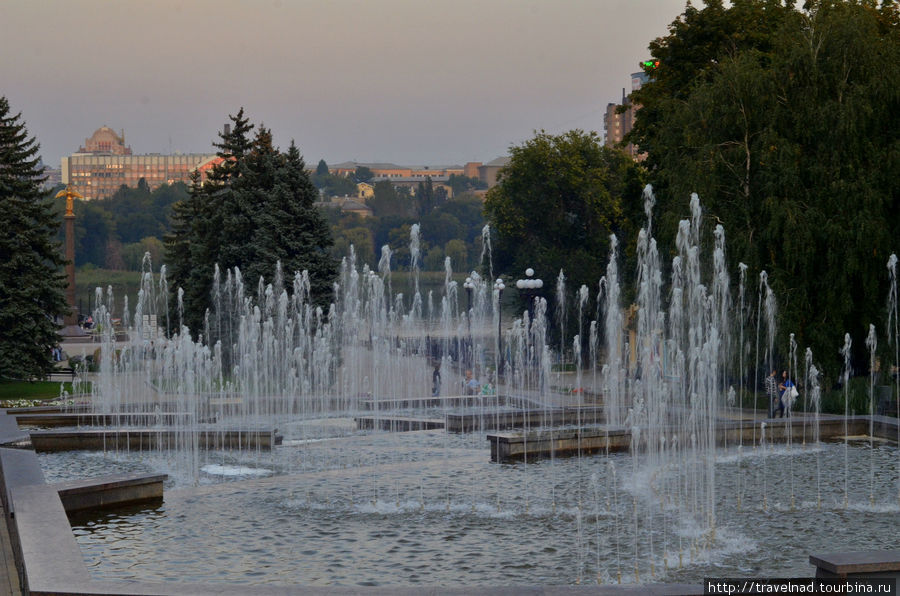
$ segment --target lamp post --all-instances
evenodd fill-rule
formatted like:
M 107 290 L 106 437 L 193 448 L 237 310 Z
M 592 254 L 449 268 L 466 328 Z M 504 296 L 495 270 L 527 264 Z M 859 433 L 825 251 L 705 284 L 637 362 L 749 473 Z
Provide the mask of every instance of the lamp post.
M 533 323 L 534 313 L 534 300 L 538 295 L 540 290 L 543 286 L 543 281 L 538 278 L 534 278 L 534 270 L 530 267 L 525 270 L 526 278 L 516 280 L 516 287 L 521 295 L 527 300 L 529 318 Z
M 497 304 L 498 324 L 498 365 L 497 369 L 498 383 L 499 388 L 499 378 L 503 371 L 502 335 L 501 314 L 502 293 L 505 288 L 505 285 L 502 278 L 497 278 L 494 284 L 494 288 L 497 292 L 498 300 Z
M 467 366 L 471 369 L 472 357 L 471 351 L 472 349 L 472 331 L 471 326 L 472 304 L 472 296 L 475 285 L 471 278 L 472 277 L 467 277 L 464 282 L 463 286 L 466 291 L 467 297 L 467 313 L 466 313 L 468 333 L 468 344 L 466 348 L 466 358 Z

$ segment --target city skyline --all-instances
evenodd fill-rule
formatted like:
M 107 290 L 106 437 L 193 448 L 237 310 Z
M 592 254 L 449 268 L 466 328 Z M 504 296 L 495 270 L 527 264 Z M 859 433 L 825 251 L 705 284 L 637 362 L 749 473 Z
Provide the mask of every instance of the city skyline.
M 5 5 L 6 33 L 0 41 L 0 51 L 15 58 L 0 65 L 3 93 L 40 143 L 43 161 L 54 169 L 102 124 L 124 133 L 135 153 L 207 153 L 229 115 L 243 107 L 251 122 L 273 129 L 275 143 L 285 149 L 293 138 L 308 163 L 353 161 L 407 164 L 463 164 L 468 161 L 488 162 L 542 129 L 554 134 L 574 128 L 602 132 L 606 104 L 619 100 L 640 60 L 648 56 L 647 46 L 684 10 L 684 0 L 627 0 L 535 2 L 504 0 L 419 3 L 409 0 L 253 3 L 234 1 L 111 3 L 95 0 L 37 3 L 15 0 Z

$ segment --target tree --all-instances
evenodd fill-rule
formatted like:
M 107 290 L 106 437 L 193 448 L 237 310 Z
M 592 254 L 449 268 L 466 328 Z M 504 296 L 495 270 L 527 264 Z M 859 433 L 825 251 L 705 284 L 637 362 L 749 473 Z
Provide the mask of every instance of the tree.
M 320 159 L 317 166 L 315 174 L 317 176 L 324 176 L 329 174 L 329 170 L 327 164 L 324 159 Z
M 409 270 L 411 266 L 411 256 L 409 244 L 412 225 L 411 223 L 406 223 L 390 229 L 388 233 L 388 240 L 385 244 L 390 246 L 392 253 L 392 268 L 395 270 Z
M 454 197 L 469 191 L 475 190 L 486 189 L 488 185 L 476 177 L 468 177 L 464 175 L 450 174 L 447 184 L 452 190 L 452 193 Z
M 226 202 L 234 200 L 232 187 L 246 167 L 244 162 L 251 147 L 250 133 L 254 127 L 245 116 L 242 107 L 236 116 L 229 116 L 232 125 L 228 133 L 218 132 L 220 140 L 216 145 L 218 157 L 223 160 L 211 168 L 205 184 L 200 184 L 199 175 L 194 176 L 190 189 L 190 198 L 173 208 L 173 233 L 166 238 L 167 260 L 170 270 L 171 287 L 181 287 L 184 291 L 184 324 L 196 332 L 201 331 L 212 288 L 214 267 L 219 261 L 222 243 L 223 209 Z
M 392 216 L 411 216 L 412 208 L 411 202 L 408 196 L 400 195 L 389 180 L 383 180 L 375 183 L 374 188 L 374 194 L 367 202 L 368 206 L 372 208 L 373 212 L 376 217 Z
M 657 192 L 660 245 L 671 247 L 678 220 L 687 216 L 688 193 L 699 192 L 704 209 L 704 228 L 722 224 L 726 231 L 731 269 L 745 262 L 754 274 L 766 270 L 779 298 L 779 344 L 786 353 L 789 333 L 823 359 L 821 365 L 834 374 L 840 365 L 835 356 L 845 332 L 864 338 L 869 324 L 884 321 L 881 302 L 872 298 L 888 293 L 884 265 L 891 251 L 897 251 L 896 231 L 900 225 L 896 172 L 898 168 L 900 45 L 897 5 L 830 0 L 807 3 L 803 10 L 775 2 L 744 0 L 727 9 L 715 1 L 700 10 L 690 7 L 670 28 L 670 34 L 650 44 L 653 56 L 661 62 L 651 81 L 633 96 L 642 106 L 631 138 L 648 154 L 647 162 Z M 855 341 L 857 362 L 864 360 L 864 341 Z M 839 270 L 842 282 L 834 283 Z
M 426 176 L 425 182 L 419 182 L 415 197 L 417 208 L 417 216 L 422 217 L 428 215 L 433 211 L 437 204 L 437 199 L 433 185 L 432 180 L 430 176 Z
M 462 239 L 449 239 L 444 248 L 445 255 L 451 258 L 451 265 L 454 271 L 462 272 L 468 271 L 468 249 L 466 244 Z
M 374 172 L 369 168 L 365 166 L 357 166 L 354 178 L 356 183 L 367 183 L 374 178 Z
M 627 184 L 631 172 L 639 167 L 621 151 L 603 147 L 596 133 L 574 130 L 558 135 L 551 135 L 542 131 L 522 145 L 510 147 L 510 162 L 501 173 L 497 185 L 487 193 L 484 210 L 495 236 L 493 243 L 494 271 L 520 276 L 528 266 L 546 279 L 553 279 L 563 269 L 573 292 L 583 283 L 593 288 L 605 272 L 606 260 L 597 256 L 608 254 L 610 233 L 620 233 L 631 225 L 626 217 L 640 201 L 640 188 Z M 634 238 L 621 238 L 622 243 L 634 242 Z
M 434 246 L 426 251 L 423 261 L 423 269 L 429 271 L 440 271 L 444 269 L 444 252 L 442 248 L 438 246 Z
M 172 287 L 186 289 L 192 270 L 192 243 L 198 242 L 199 218 L 204 214 L 204 201 L 206 200 L 199 170 L 194 170 L 189 177 L 191 182 L 187 198 L 174 204 L 172 210 L 172 231 L 164 237 L 167 268 L 168 277 Z M 187 314 L 193 314 L 190 309 Z
M 151 192 L 148 188 L 130 188 L 123 185 L 111 198 L 100 201 L 93 201 L 100 208 L 108 212 L 115 225 L 116 237 L 124 244 L 135 243 L 148 236 L 161 237 L 169 231 L 170 225 L 169 219 L 173 204 L 187 197 L 187 186 L 180 182 L 170 185 L 162 185 Z
M 349 255 L 350 245 L 354 246 L 357 264 L 359 266 L 367 264 L 373 269 L 377 269 L 377 260 L 375 256 L 373 237 L 373 233 L 370 229 L 359 226 L 344 230 L 342 234 L 336 239 L 333 253 L 342 258 Z
M 159 238 L 151 236 L 143 238 L 140 242 L 126 244 L 121 247 L 121 257 L 127 270 L 140 271 L 145 254 L 149 254 L 151 259 L 151 263 L 156 267 L 163 262 L 163 257 L 165 248 L 162 242 Z
M 82 266 L 89 263 L 101 267 L 106 263 L 106 249 L 110 241 L 116 238 L 115 225 L 112 217 L 99 201 L 76 201 L 74 207 L 77 216 L 75 222 L 75 266 Z M 58 211 L 60 218 L 64 212 L 65 199 L 60 199 Z M 64 226 L 60 223 L 59 230 L 59 241 L 64 242 Z
M 352 177 L 347 176 L 333 175 L 329 174 L 323 181 L 323 185 L 321 188 L 322 194 L 326 197 L 336 196 L 341 197 L 347 196 L 349 197 L 356 196 L 357 190 L 356 183 Z
M 20 113 L 12 115 L 7 98 L 0 96 L 0 205 L 8 231 L 0 236 L 0 330 L 0 378 L 25 378 L 44 377 L 53 367 L 49 352 L 59 341 L 55 317 L 68 311 L 64 296 L 65 280 L 59 269 L 65 264 L 60 255 L 60 247 L 54 240 L 60 223 L 54 215 L 53 203 L 40 189 L 44 178 L 38 155 L 39 144 L 29 135 Z
M 465 229 L 456 217 L 451 214 L 436 209 L 432 214 L 424 217 L 420 221 L 423 235 L 431 243 L 436 246 L 442 246 L 453 239 L 460 239 L 465 241 Z
M 448 200 L 437 208 L 437 213 L 452 215 L 463 229 L 459 237 L 470 243 L 479 238 L 485 223 L 483 212 L 483 201 L 472 194 L 464 193 Z
M 381 247 L 387 244 L 395 248 L 397 241 L 408 243 L 410 229 L 412 224 L 416 223 L 415 218 L 402 215 L 391 215 L 373 218 L 372 226 L 376 255 L 380 255 Z M 406 241 L 402 240 L 405 234 Z
M 255 192 L 261 194 L 260 210 L 256 215 L 251 239 L 254 249 L 246 254 L 257 254 L 257 263 L 251 263 L 249 270 L 271 280 L 276 261 L 280 261 L 285 272 L 289 275 L 306 270 L 309 274 L 312 300 L 324 306 L 333 298 L 332 283 L 337 272 L 337 262 L 329 256 L 333 240 L 328 223 L 314 205 L 317 193 L 309 178 L 302 156 L 293 141 L 286 153 L 269 152 L 267 148 L 259 148 L 260 156 L 267 156 L 267 163 L 260 165 L 261 171 L 254 168 L 255 160 L 250 162 Z M 271 135 L 267 135 L 266 143 L 271 147 Z
M 127 269 L 136 261 L 130 257 L 138 250 L 135 246 L 150 237 L 161 239 L 172 231 L 170 220 L 174 204 L 188 198 L 188 187 L 183 183 L 163 184 L 154 190 L 133 188 L 122 185 L 112 197 L 102 200 L 75 200 L 75 210 L 77 217 L 75 224 L 75 243 L 76 265 L 81 266 L 89 263 L 101 268 L 107 263 L 124 264 Z M 55 209 L 61 222 L 65 207 L 65 198 L 55 200 Z M 58 236 L 60 242 L 64 242 L 64 226 L 60 225 Z M 122 250 L 121 255 L 107 254 L 110 249 L 116 250 L 120 244 Z M 137 271 L 140 267 L 140 260 L 137 260 Z
M 190 199 L 175 207 L 173 233 L 166 241 L 175 284 L 185 288 L 185 320 L 194 331 L 202 328 L 204 314 L 209 303 L 214 268 L 217 263 L 222 270 L 238 267 L 249 284 L 255 285 L 259 278 L 274 280 L 276 263 L 280 261 L 287 275 L 303 270 L 309 271 L 312 299 L 324 305 L 330 298 L 337 263 L 329 255 L 332 239 L 327 222 L 314 205 L 317 195 L 298 149 L 293 143 L 285 154 L 273 146 L 271 131 L 261 126 L 251 141 L 248 134 L 254 127 L 245 119 L 242 110 L 232 120 L 234 124 L 230 134 L 222 134 L 219 154 L 223 161 L 212 168 L 207 183 L 201 185 L 197 175 L 192 181 Z

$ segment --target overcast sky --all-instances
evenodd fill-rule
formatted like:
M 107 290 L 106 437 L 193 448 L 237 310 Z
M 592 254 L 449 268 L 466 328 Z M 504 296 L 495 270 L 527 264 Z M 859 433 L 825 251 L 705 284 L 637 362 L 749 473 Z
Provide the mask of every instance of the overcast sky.
M 411 165 L 442 165 L 491 160 L 531 137 L 536 128 L 555 133 L 574 128 L 601 131 L 605 104 L 619 101 L 651 40 L 666 33 L 668 24 L 684 10 L 685 0 L 150 0 L 3 0 L 0 42 L 0 91 L 22 115 L 47 164 L 58 168 L 60 157 L 73 152 L 102 124 L 122 131 L 134 152 L 212 152 L 211 144 L 227 118 L 242 106 L 252 122 L 272 128 L 276 144 L 285 149 L 293 138 L 307 162 L 380 161 Z

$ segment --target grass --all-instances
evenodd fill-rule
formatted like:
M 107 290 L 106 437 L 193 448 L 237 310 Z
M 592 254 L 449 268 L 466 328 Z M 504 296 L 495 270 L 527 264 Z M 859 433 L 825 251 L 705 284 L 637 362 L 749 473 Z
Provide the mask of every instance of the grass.
M 69 394 L 73 394 L 73 386 L 71 382 L 38 381 L 17 381 L 4 379 L 0 381 L 0 407 L 23 407 L 42 404 L 59 399 L 61 391 L 60 386 Z M 78 391 L 90 391 L 90 383 L 81 383 Z
M 869 379 L 865 376 L 850 378 L 848 389 L 846 396 L 843 388 L 822 389 L 820 412 L 825 413 L 843 415 L 845 411 L 845 401 L 847 412 L 852 415 L 867 415 L 870 410 L 871 400 Z M 756 407 L 763 410 L 767 409 L 767 399 L 764 392 L 756 393 L 755 400 L 752 391 L 746 391 L 743 403 L 745 408 L 752 408 L 755 402 Z M 799 412 L 806 410 L 812 411 L 812 404 L 803 402 L 810 397 L 806 394 L 808 387 L 800 387 L 800 396 L 794 406 L 794 411 Z M 878 408 L 878 397 L 876 392 L 875 407 Z
M 868 376 L 861 376 L 850 379 L 845 398 L 845 391 L 841 388 L 823 391 L 822 400 L 822 412 L 845 414 L 845 401 L 848 414 L 863 415 L 869 414 L 871 402 L 870 389 L 870 382 Z M 878 408 L 878 398 L 876 392 L 874 407 Z
M 81 314 L 89 314 L 94 305 L 95 288 L 99 287 L 103 288 L 105 301 L 106 287 L 112 286 L 117 308 L 121 309 L 125 295 L 133 305 L 140 287 L 141 273 L 137 271 L 126 271 L 101 269 L 88 266 L 77 269 L 75 274 L 76 284 L 76 303 L 80 308 Z M 121 316 L 121 312 L 114 312 L 115 317 Z

